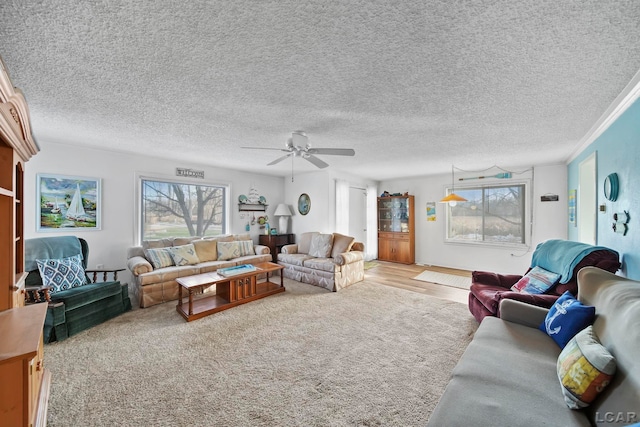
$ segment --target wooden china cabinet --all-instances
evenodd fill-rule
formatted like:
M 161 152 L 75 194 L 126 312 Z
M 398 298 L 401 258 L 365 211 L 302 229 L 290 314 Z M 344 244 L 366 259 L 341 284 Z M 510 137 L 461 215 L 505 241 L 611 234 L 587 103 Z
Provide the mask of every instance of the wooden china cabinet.
M 378 197 L 377 202 L 378 240 L 378 259 L 381 260 L 407 264 L 413 264 L 415 261 L 415 239 L 414 196 L 410 195 L 396 196 Z
M 0 57 L 0 219 L 0 306 L 0 426 L 34 426 L 45 425 L 51 373 L 43 367 L 43 326 L 47 309 L 47 303 L 24 306 L 24 282 L 27 274 L 24 270 L 24 218 L 23 195 L 25 163 L 39 151 L 31 132 L 27 103 L 21 91 L 13 87 L 4 64 Z

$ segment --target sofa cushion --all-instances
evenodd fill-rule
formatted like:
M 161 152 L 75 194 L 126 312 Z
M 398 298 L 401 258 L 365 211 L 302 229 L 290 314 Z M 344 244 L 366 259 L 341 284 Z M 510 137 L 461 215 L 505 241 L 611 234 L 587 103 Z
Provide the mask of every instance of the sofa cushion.
M 86 275 L 82 263 L 82 256 L 78 254 L 70 257 L 59 259 L 37 259 L 36 263 L 41 276 L 44 286 L 51 286 L 50 292 L 51 294 L 87 284 Z
M 311 245 L 311 242 L 314 236 L 315 236 L 321 233 L 318 232 L 306 232 L 301 234 L 298 244 L 298 253 L 307 254 L 309 254 L 310 249 Z
M 193 244 L 186 244 L 184 245 L 167 248 L 170 253 L 175 265 L 178 266 L 189 265 L 193 265 L 199 263 L 200 261 Z
M 198 258 L 200 262 L 217 261 L 217 240 L 206 240 L 197 240 L 193 242 Z
M 338 255 L 346 252 L 350 251 L 352 247 L 355 242 L 355 238 L 350 236 L 343 235 L 338 233 L 333 233 L 333 245 L 331 253 L 331 257 L 334 258 Z
M 588 406 L 609 383 L 615 372 L 616 368 L 615 359 L 605 347 L 601 345 L 594 333 L 592 326 L 588 326 L 569 341 L 559 356 L 557 364 L 557 373 L 561 384 L 565 402 L 570 409 L 579 409 Z
M 290 265 L 303 266 L 304 262 L 309 259 L 312 259 L 313 257 L 305 253 L 300 253 L 290 254 L 280 253 L 277 258 L 279 263 L 289 264 Z
M 151 249 L 163 248 L 167 247 L 172 246 L 172 241 L 169 239 L 158 239 L 156 240 L 146 240 L 142 242 L 142 246 L 144 250 Z
M 233 259 L 241 256 L 239 241 L 223 242 L 218 241 L 217 245 L 218 253 L 217 258 L 221 261 Z
M 172 257 L 170 252 L 168 248 L 162 247 L 164 248 L 153 248 L 145 250 L 145 256 L 153 266 L 155 270 L 156 269 L 167 267 L 175 265 Z
M 303 266 L 309 268 L 316 270 L 319 270 L 331 272 L 335 272 L 339 267 L 334 263 L 332 258 L 310 258 L 303 261 Z
M 544 321 L 540 326 L 540 330 L 545 332 L 562 348 L 580 331 L 593 323 L 595 316 L 595 307 L 584 305 L 580 302 L 569 292 L 565 292 L 553 305 L 550 309 Z
M 510 289 L 516 292 L 521 292 L 531 294 L 543 294 L 559 281 L 560 275 L 556 273 L 548 271 L 541 267 L 536 266 L 532 269 L 515 284 Z
M 72 310 L 85 305 L 116 295 L 121 295 L 121 285 L 119 281 L 113 281 L 100 283 L 89 284 L 79 287 L 59 292 L 51 296 L 51 302 L 63 302 L 65 305 L 65 310 L 67 313 Z
M 326 258 L 331 256 L 332 247 L 333 243 L 333 234 L 318 234 L 313 236 L 308 254 L 315 257 Z
M 172 241 L 172 246 L 181 246 L 186 245 L 193 242 L 195 240 L 200 239 L 200 237 L 196 236 L 192 236 L 190 237 L 174 237 Z

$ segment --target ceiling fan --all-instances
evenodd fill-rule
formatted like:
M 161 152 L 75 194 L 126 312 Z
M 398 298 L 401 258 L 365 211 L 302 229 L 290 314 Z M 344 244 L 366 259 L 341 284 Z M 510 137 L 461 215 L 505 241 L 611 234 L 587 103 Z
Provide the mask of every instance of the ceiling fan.
M 287 152 L 287 154 L 272 161 L 268 165 L 274 165 L 290 157 L 300 157 L 310 162 L 319 168 L 327 168 L 329 165 L 315 155 L 331 155 L 354 156 L 356 152 L 352 149 L 334 148 L 312 148 L 308 141 L 308 137 L 304 131 L 294 131 L 291 136 L 287 141 L 284 148 L 243 147 L 245 149 L 252 149 L 273 150 Z

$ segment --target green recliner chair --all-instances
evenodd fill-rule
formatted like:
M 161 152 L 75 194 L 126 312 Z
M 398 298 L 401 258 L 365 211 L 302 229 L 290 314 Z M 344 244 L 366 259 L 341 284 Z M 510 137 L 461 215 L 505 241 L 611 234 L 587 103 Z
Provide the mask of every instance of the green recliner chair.
M 25 269 L 28 273 L 25 283 L 28 304 L 40 302 L 49 304 L 44 327 L 44 342 L 61 341 L 71 336 L 119 315 L 131 309 L 127 284 L 121 284 L 117 279 L 117 272 L 122 270 L 86 270 L 89 248 L 86 240 L 71 235 L 29 239 L 25 239 Z M 80 254 L 82 257 L 82 264 L 87 284 L 51 293 L 51 287 L 44 285 L 36 260 L 51 259 L 55 260 L 71 257 Z M 103 273 L 103 282 L 97 282 L 97 272 Z M 108 273 L 114 280 L 106 281 Z M 91 278 L 88 273 L 94 273 Z

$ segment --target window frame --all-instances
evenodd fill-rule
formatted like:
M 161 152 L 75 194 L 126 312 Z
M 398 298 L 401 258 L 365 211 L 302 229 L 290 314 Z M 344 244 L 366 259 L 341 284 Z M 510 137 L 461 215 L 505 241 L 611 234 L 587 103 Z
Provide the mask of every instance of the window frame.
M 529 247 L 531 240 L 533 209 L 533 200 L 531 180 L 527 179 L 519 179 L 521 180 L 497 181 L 491 181 L 480 184 L 454 185 L 454 193 L 463 190 L 480 189 L 506 187 L 520 186 L 524 187 L 524 195 L 523 199 L 524 203 L 523 234 L 524 241 L 522 243 L 469 240 L 449 238 L 451 206 L 445 202 L 445 221 L 444 240 L 445 244 L 450 244 L 499 248 L 512 249 L 525 249 Z M 451 192 L 451 185 L 445 185 L 445 196 Z
M 143 203 L 142 199 L 143 193 L 143 181 L 154 181 L 192 185 L 200 185 L 220 187 L 225 187 L 223 221 L 223 229 L 220 234 L 230 234 L 233 228 L 231 223 L 232 215 L 231 197 L 232 191 L 231 183 L 222 181 L 202 180 L 191 178 L 184 178 L 175 176 L 156 174 L 146 174 L 136 173 L 135 178 L 135 220 L 134 240 L 138 246 L 143 242 Z

